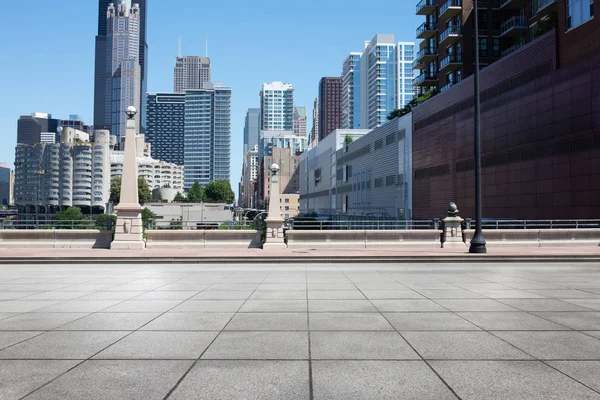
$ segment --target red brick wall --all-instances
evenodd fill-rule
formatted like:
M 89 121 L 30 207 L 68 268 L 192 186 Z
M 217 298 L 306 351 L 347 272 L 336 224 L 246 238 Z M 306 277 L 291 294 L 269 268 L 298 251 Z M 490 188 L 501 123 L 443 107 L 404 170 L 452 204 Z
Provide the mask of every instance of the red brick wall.
M 482 100 L 483 196 L 484 218 L 600 218 L 600 51 L 594 56 L 555 71 L 555 33 L 551 32 L 527 46 L 485 69 L 481 75 Z M 473 83 L 471 78 L 416 108 L 413 114 L 413 205 L 415 217 L 431 218 L 442 215 L 449 201 L 456 201 L 463 217 L 474 217 L 473 124 Z M 424 176 L 430 168 L 438 167 L 434 176 Z M 450 170 L 445 174 L 440 167 L 447 164 Z
M 558 32 L 559 30 L 559 45 L 560 65 L 567 65 L 584 60 L 594 54 L 600 53 L 600 0 L 595 0 L 594 7 L 594 18 L 585 23 L 566 32 L 566 0 L 561 0 L 558 5 L 559 23 Z

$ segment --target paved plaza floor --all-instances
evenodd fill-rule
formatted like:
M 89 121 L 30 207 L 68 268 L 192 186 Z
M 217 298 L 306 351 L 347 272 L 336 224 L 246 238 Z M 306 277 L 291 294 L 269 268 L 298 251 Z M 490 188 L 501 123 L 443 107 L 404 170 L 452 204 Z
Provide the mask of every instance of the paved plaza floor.
M 0 399 L 457 399 L 600 399 L 600 263 L 487 263 L 460 264 L 360 263 L 332 264 L 122 264 L 0 265 Z

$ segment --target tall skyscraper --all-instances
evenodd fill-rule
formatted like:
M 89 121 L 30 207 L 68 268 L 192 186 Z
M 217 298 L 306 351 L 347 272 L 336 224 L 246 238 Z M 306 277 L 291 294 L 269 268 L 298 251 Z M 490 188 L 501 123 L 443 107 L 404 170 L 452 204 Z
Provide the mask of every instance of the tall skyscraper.
M 415 92 L 413 84 L 414 74 L 413 68 L 415 43 L 411 42 L 398 42 L 396 49 L 395 58 L 397 81 L 397 92 L 396 99 L 397 103 L 395 108 L 402 108 L 412 100 Z
M 111 50 L 107 46 L 112 44 L 107 38 L 109 25 L 107 17 L 109 5 L 114 3 L 115 7 L 122 3 L 131 8 L 133 4 L 138 4 L 138 26 L 137 30 L 138 40 L 138 62 L 140 66 L 140 72 L 139 97 L 141 104 L 138 108 L 139 119 L 142 123 L 140 127 L 142 133 L 145 129 L 146 102 L 144 100 L 147 89 L 148 46 L 146 41 L 147 31 L 147 0 L 99 0 L 98 25 L 98 34 L 96 37 L 95 60 L 94 110 L 94 129 L 111 129 L 111 120 L 107 119 L 106 104 L 107 93 L 106 89 L 107 73 L 107 52 Z
M 351 52 L 344 62 L 342 73 L 342 96 L 341 100 L 342 118 L 342 129 L 360 129 L 360 99 L 361 81 L 360 60 L 362 53 L 358 52 Z
M 5 163 L 0 163 L 0 205 L 11 205 L 11 177 L 12 173 L 11 169 L 9 165 Z
M 313 108 L 313 112 L 312 114 L 313 118 L 312 122 L 313 122 L 312 128 L 308 140 L 309 146 L 310 148 L 314 147 L 318 144 L 319 136 L 319 99 L 318 97 L 314 99 Z
M 42 136 L 46 137 L 50 134 L 57 135 L 60 141 L 60 136 L 57 132 L 57 129 L 60 125 L 61 121 L 57 119 L 53 119 L 51 114 L 41 113 L 36 112 L 29 115 L 20 117 L 17 124 L 17 144 L 25 144 L 32 145 L 42 142 Z
M 306 107 L 294 107 L 293 131 L 297 135 L 306 138 L 307 130 L 306 132 L 307 126 L 306 128 L 307 122 Z
M 279 82 L 263 83 L 260 94 L 261 98 L 261 130 L 265 131 L 278 130 L 293 131 L 294 90 L 291 84 Z
M 204 89 L 186 90 L 185 95 L 184 142 L 184 186 L 187 190 L 197 181 L 202 185 L 221 179 L 230 180 L 231 124 L 231 89 L 220 84 L 206 83 Z
M 244 134 L 244 144 L 243 151 L 244 155 L 249 151 L 251 151 L 259 142 L 260 136 L 261 116 L 261 112 L 260 108 L 249 108 L 246 115 L 245 119 Z
M 176 164 L 183 165 L 184 161 L 184 127 L 185 93 L 148 93 L 147 98 L 147 115 L 146 132 L 145 136 L 147 140 L 151 145 L 151 153 L 153 158 Z
M 342 99 L 342 78 L 338 77 L 325 77 L 320 80 L 319 87 L 319 140 L 321 140 L 334 130 L 341 128 L 342 120 L 341 97 Z
M 210 60 L 208 57 L 194 56 L 178 56 L 175 61 L 174 76 L 174 93 L 183 93 L 187 89 L 203 89 L 205 83 L 211 82 L 211 73 Z

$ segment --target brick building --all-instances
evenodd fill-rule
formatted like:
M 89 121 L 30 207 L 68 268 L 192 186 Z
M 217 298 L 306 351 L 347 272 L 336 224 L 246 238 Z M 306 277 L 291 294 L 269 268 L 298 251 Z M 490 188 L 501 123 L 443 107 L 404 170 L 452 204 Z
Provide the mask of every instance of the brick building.
M 319 111 L 318 115 L 319 121 L 319 140 L 321 140 L 334 130 L 341 128 L 342 124 L 342 111 L 341 107 L 342 91 L 342 77 L 325 77 L 320 80 L 319 87 L 319 96 L 318 101 Z

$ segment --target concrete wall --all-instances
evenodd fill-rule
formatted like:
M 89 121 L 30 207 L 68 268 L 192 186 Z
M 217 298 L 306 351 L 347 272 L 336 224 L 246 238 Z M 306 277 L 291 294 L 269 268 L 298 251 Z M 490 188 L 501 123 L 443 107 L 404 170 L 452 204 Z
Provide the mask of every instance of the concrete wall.
M 143 205 L 157 215 L 156 224 L 163 227 L 168 227 L 173 219 L 180 219 L 184 221 L 188 221 L 223 222 L 233 220 L 233 214 L 228 204 L 221 203 L 147 203 Z
M 230 249 L 261 248 L 261 235 L 258 231 L 250 230 L 146 230 L 146 249 L 202 249 L 206 248 L 219 249 Z
M 298 231 L 287 231 L 286 233 L 288 248 L 297 249 L 372 249 L 380 248 L 395 249 L 425 248 L 440 248 L 440 232 L 436 230 L 375 230 L 371 231 L 355 230 L 339 231 L 317 230 L 300 230 Z
M 484 238 L 489 246 L 494 247 L 551 247 L 574 246 L 598 246 L 600 243 L 600 229 L 546 229 L 506 230 L 501 229 L 497 230 L 483 230 Z M 466 243 L 470 243 L 474 230 L 464 230 Z
M 23 248 L 36 248 L 40 249 L 61 248 L 94 249 L 92 248 L 109 249 L 113 238 L 113 231 L 85 230 L 0 230 L 0 248 L 10 248 L 14 249 Z

